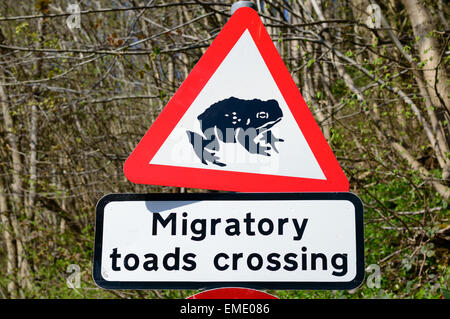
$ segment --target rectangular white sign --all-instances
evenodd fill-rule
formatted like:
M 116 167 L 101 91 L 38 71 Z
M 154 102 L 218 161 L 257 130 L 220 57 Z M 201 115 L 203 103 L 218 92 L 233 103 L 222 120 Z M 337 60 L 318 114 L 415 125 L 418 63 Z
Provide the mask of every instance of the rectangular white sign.
M 358 197 L 350 193 L 209 193 L 205 194 L 110 194 L 101 199 L 97 206 L 94 270 L 94 279 L 100 287 L 114 289 L 192 289 L 222 287 L 245 287 L 259 289 L 351 289 L 360 285 L 364 276 L 363 215 L 362 204 Z

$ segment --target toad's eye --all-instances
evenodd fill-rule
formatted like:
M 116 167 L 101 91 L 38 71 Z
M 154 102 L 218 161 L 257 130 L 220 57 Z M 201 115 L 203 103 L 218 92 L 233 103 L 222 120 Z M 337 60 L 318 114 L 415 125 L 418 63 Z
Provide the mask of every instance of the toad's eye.
M 266 112 L 260 111 L 262 112 L 258 112 L 256 115 L 256 118 L 259 118 L 264 119 L 269 117 L 269 114 Z

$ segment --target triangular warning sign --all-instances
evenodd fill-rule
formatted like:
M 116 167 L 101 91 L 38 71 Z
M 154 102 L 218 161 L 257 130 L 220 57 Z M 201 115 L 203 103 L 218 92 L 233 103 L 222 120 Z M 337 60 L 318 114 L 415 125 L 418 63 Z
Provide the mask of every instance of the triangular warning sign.
M 349 183 L 315 120 L 256 12 L 249 8 L 241 8 L 236 11 L 147 132 L 125 163 L 124 172 L 127 178 L 134 183 L 248 192 L 286 192 L 349 191 Z

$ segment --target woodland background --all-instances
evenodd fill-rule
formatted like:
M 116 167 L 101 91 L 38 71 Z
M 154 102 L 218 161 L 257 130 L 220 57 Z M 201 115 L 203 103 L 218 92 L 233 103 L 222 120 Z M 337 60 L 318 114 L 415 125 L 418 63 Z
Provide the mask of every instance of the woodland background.
M 198 192 L 203 190 L 135 185 L 126 180 L 122 171 L 124 161 L 229 18 L 232 1 L 208 0 L 182 1 L 92 0 L 37 0 L 31 1 L 3 0 L 0 4 L 0 298 L 183 298 L 195 292 L 186 290 L 108 291 L 96 287 L 91 277 L 96 203 L 104 194 L 115 192 Z M 450 131 L 449 77 L 450 51 L 449 6 L 444 0 L 392 0 L 386 1 L 350 0 L 257 1 L 260 16 L 348 178 L 353 192 L 362 198 L 365 208 L 366 282 L 354 291 L 269 291 L 282 298 L 440 298 L 449 285 L 450 273 L 448 262 L 450 235 L 449 217 Z M 81 28 L 68 29 L 69 3 L 79 3 Z

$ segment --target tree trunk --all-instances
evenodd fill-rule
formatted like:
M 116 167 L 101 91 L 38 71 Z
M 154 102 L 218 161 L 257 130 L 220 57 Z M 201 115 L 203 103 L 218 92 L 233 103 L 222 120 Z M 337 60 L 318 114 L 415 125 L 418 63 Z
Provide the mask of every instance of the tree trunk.
M 420 0 L 402 0 L 407 10 L 412 26 L 421 63 L 424 64 L 423 69 L 425 84 L 434 108 L 442 111 L 437 113 L 442 123 L 445 119 L 444 115 L 445 113 L 448 121 L 450 118 L 449 97 L 449 88 L 447 82 L 448 79 L 445 68 L 442 64 L 443 51 L 433 33 L 437 29 L 429 10 Z M 444 157 L 446 161 L 443 171 L 443 178 L 446 179 L 450 176 L 450 162 L 445 153 Z M 448 147 L 443 152 L 448 151 Z M 446 142 L 448 145 L 448 136 Z M 442 130 L 442 127 L 437 128 Z

